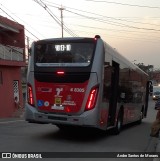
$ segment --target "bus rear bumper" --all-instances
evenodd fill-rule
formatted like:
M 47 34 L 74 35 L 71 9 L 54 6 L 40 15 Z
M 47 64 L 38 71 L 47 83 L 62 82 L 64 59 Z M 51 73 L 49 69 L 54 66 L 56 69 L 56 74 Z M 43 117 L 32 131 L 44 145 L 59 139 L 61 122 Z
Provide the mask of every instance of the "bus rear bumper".
M 90 111 L 87 111 L 79 115 L 70 115 L 58 114 L 46 113 L 40 112 L 35 108 L 31 106 L 28 104 L 26 104 L 25 107 L 25 120 L 31 123 L 43 123 L 41 124 L 47 123 L 51 123 L 57 125 L 61 124 L 66 125 L 81 126 L 85 126 L 94 127 L 98 128 L 98 118 L 97 113 L 98 113 L 96 108 Z

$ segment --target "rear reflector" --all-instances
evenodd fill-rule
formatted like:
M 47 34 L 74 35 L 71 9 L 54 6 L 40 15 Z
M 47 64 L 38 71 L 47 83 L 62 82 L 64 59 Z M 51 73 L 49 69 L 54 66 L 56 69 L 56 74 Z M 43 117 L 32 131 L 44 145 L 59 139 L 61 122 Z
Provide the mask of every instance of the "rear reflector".
M 98 87 L 97 86 L 92 89 L 91 90 L 91 91 L 88 98 L 85 110 L 88 111 L 86 110 L 90 110 L 94 108 L 96 103 L 98 92 Z
M 33 106 L 34 106 L 34 102 L 33 93 L 32 87 L 29 83 L 27 86 L 27 95 L 28 103 Z

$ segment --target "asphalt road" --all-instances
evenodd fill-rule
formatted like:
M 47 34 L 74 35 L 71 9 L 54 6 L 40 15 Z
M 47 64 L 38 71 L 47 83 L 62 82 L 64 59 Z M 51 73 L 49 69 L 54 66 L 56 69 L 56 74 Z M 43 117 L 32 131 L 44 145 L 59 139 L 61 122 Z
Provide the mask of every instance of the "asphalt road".
M 22 119 L 18 120 L 0 120 L 0 152 L 155 152 L 156 139 L 149 136 L 150 132 L 150 128 L 151 124 L 155 118 L 156 112 L 154 109 L 154 102 L 150 98 L 148 113 L 147 117 L 143 120 L 142 124 L 138 125 L 135 124 L 125 127 L 122 132 L 118 135 L 112 135 L 109 130 L 108 133 L 103 133 L 99 130 L 87 129 L 77 129 L 65 131 L 65 132 L 58 129 L 56 126 L 48 124 L 31 124 L 26 122 Z M 117 160 L 121 161 L 122 160 L 140 160 L 150 161 L 153 159 L 143 159 L 137 158 L 127 159 L 111 159 L 105 158 L 101 159 L 94 158 L 86 160 L 93 160 L 91 161 L 100 160 L 110 160 L 112 161 Z M 74 159 L 76 158 L 68 158 L 64 160 L 70 161 L 75 160 L 79 161 L 80 160 L 85 160 L 81 158 Z M 59 158 L 53 158 L 58 161 L 63 160 Z

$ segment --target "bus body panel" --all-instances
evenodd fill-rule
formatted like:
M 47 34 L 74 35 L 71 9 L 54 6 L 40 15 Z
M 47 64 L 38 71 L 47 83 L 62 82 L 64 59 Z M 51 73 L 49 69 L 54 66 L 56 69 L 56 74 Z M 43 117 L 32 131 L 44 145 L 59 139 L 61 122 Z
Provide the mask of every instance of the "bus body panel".
M 26 110 L 25 117 L 26 121 L 28 121 L 32 123 L 51 123 L 57 125 L 61 124 L 70 125 L 79 126 L 98 127 L 98 117 L 97 112 L 98 114 L 97 108 L 94 109 L 90 111 L 87 111 L 79 115 L 66 115 L 60 114 L 46 113 L 40 112 L 36 109 L 38 108 L 34 108 L 28 104 L 26 104 Z
M 44 112 L 58 113 L 69 114 L 73 114 L 71 115 L 78 114 L 84 112 L 88 96 L 90 91 L 93 86 L 97 85 L 97 74 L 95 73 L 90 73 L 90 79 L 82 83 L 57 83 L 37 82 L 39 81 L 35 80 L 35 85 L 36 103 L 36 107 L 37 105 L 39 111 Z
M 101 105 L 103 105 L 102 109 L 103 113 L 102 118 L 102 123 L 106 121 L 104 117 L 108 118 L 107 121 L 107 126 L 110 126 L 110 123 L 115 126 L 119 111 L 122 110 L 123 112 L 123 125 L 126 124 L 137 121 L 142 117 L 142 113 L 144 114 L 145 101 L 146 93 L 146 86 L 148 79 L 148 75 L 141 70 L 136 66 L 130 62 L 125 58 L 118 53 L 115 49 L 111 48 L 108 44 L 104 42 L 105 57 L 104 62 L 104 69 L 103 78 L 104 76 L 103 84 L 104 88 L 102 93 L 103 97 Z M 116 77 L 118 80 L 118 84 L 116 89 L 114 93 L 117 93 L 117 99 L 115 104 L 113 108 L 113 106 L 112 99 L 113 95 L 109 93 L 113 93 L 113 88 L 111 87 L 117 82 Z M 117 70 L 119 74 L 119 76 L 115 77 L 113 73 Z M 114 107 L 116 111 L 110 112 Z M 114 117 L 113 121 L 109 119 L 112 118 Z M 116 99 L 115 97 L 114 100 Z
M 52 84 L 52 83 L 39 82 L 35 81 L 36 95 L 38 110 L 40 111 L 58 113 L 76 113 L 80 111 L 83 101 L 85 93 L 87 87 L 88 81 L 85 82 L 80 84 L 78 83 L 73 83 L 75 84 L 69 83 L 64 84 L 60 83 L 56 83 Z

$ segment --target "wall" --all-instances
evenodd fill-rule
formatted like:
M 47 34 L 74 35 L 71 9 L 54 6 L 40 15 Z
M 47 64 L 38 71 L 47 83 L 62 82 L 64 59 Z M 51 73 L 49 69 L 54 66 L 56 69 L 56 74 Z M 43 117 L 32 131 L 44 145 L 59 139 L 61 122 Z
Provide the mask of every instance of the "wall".
M 4 33 L 2 33 L 1 42 L 3 45 L 7 45 L 23 48 L 25 48 L 25 43 L 24 30 L 20 30 L 19 29 L 20 33 L 15 33 L 11 31 L 7 31 Z
M 16 80 L 20 81 L 19 82 L 19 89 L 20 103 L 22 106 L 23 100 L 22 95 L 21 78 L 21 69 L 18 67 L 10 67 L 0 66 L 0 70 L 2 73 L 2 84 L 0 84 L 0 118 L 11 117 L 12 117 L 15 110 L 14 95 L 13 81 Z

